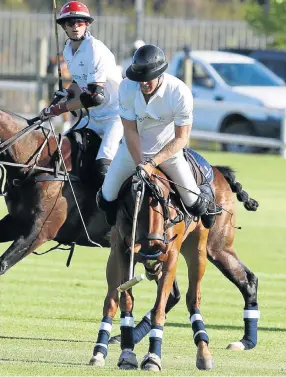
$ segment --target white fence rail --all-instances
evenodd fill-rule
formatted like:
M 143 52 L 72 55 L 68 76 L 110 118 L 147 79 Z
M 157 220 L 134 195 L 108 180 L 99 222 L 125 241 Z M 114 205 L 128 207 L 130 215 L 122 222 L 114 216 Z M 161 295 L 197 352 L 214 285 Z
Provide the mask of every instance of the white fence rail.
M 220 133 L 206 131 L 192 130 L 191 135 L 191 139 L 195 140 L 204 141 L 221 142 L 219 143 L 244 145 L 261 147 L 270 148 L 275 148 L 280 149 L 280 153 L 281 157 L 286 158 L 286 118 L 284 118 L 281 131 L 281 140 L 277 139 L 251 136 Z

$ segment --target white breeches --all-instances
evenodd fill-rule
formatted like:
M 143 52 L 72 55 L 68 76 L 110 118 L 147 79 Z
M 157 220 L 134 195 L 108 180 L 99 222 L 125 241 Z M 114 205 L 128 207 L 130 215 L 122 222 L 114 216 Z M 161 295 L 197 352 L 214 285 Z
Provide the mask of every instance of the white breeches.
M 192 206 L 196 201 L 200 192 L 188 163 L 185 159 L 182 150 L 174 156 L 162 163 L 160 167 L 169 177 L 173 181 L 190 190 L 195 193 L 189 192 L 177 186 L 177 189 L 183 201 L 186 206 Z M 116 199 L 120 189 L 125 180 L 135 172 L 136 166 L 125 144 L 121 144 L 115 157 L 110 166 L 102 188 L 103 197 L 108 201 L 112 201 Z
M 89 123 L 87 127 L 95 131 L 102 139 L 101 145 L 96 158 L 97 160 L 103 158 L 113 160 L 118 148 L 119 143 L 123 136 L 123 126 L 119 115 L 106 120 L 96 120 L 91 117 Z M 77 129 L 81 128 L 86 125 L 88 120 L 86 115 L 86 117 L 84 117 L 76 128 Z

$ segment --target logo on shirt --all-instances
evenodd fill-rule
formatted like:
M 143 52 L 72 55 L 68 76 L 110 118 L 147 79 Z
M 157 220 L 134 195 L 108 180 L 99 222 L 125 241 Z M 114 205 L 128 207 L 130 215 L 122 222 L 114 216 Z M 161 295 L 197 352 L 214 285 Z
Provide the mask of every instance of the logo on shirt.
M 158 119 L 153 118 L 149 116 L 141 117 L 136 114 L 136 120 L 140 122 L 142 122 L 147 119 L 151 119 L 160 121 L 164 121 L 165 119 L 162 117 L 158 117 Z
M 83 67 L 84 65 L 85 64 L 81 61 L 80 60 L 79 66 Z

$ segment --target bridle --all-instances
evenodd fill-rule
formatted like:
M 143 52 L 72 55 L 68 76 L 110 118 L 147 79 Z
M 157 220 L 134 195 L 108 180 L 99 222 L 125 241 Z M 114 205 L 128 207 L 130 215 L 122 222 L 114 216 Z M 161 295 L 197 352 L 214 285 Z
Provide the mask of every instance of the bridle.
M 141 197 L 143 202 L 144 194 L 147 188 L 150 193 L 151 198 L 156 201 L 161 205 L 164 224 L 163 225 L 163 230 L 162 234 L 156 233 L 149 233 L 145 238 L 136 239 L 136 243 L 139 243 L 143 241 L 160 241 L 167 245 L 177 237 L 177 234 L 170 239 L 168 239 L 167 232 L 169 228 L 184 220 L 184 214 L 177 206 L 173 206 L 171 203 L 170 193 L 175 191 L 171 190 L 166 199 L 162 190 L 154 181 L 149 178 L 143 169 L 138 168 L 136 174 L 133 178 L 133 182 L 135 182 L 135 186 L 133 183 L 133 189 L 137 190 L 139 186 L 143 193 Z M 142 256 L 147 259 L 155 259 L 163 252 L 159 252 L 155 254 L 146 254 L 140 250 L 139 253 Z M 176 215 L 174 218 L 170 218 L 170 207 L 176 210 Z M 140 206 L 141 208 L 142 201 Z
M 56 151 L 51 157 L 50 155 L 53 166 L 52 168 L 38 166 L 39 161 L 44 148 L 48 145 L 51 134 L 51 128 L 43 125 L 39 117 L 37 117 L 27 121 L 28 125 L 10 138 L 2 142 L 0 140 L 0 155 L 9 155 L 11 160 L 13 160 L 12 156 L 9 150 L 10 148 L 28 134 L 35 130 L 41 130 L 44 136 L 44 139 L 42 143 L 29 158 L 27 162 L 22 164 L 17 162 L 0 160 L 0 166 L 3 166 L 19 168 L 25 171 L 21 179 L 14 180 L 12 182 L 15 186 L 19 186 L 29 179 L 33 179 L 35 182 L 48 181 L 67 181 L 66 172 L 60 170 L 60 159 Z M 62 142 L 62 137 L 59 135 L 58 143 L 61 148 Z M 41 173 L 49 173 L 48 176 L 38 175 Z M 6 195 L 2 191 L 0 195 Z M 17 115 L 13 113 L 9 112 L 11 115 Z M 3 172 L 2 168 L 0 172 Z

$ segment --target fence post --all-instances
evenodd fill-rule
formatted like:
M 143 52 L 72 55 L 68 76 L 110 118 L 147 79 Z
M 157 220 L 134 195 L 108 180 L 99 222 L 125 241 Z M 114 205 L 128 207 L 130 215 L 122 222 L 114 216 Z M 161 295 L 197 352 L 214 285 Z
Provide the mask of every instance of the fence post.
M 136 39 L 144 39 L 144 10 L 145 0 L 135 0 L 135 5 L 136 21 L 135 28 L 136 28 L 135 32 L 136 36 Z
M 185 45 L 183 49 L 183 50 L 185 54 L 183 63 L 184 65 L 184 77 L 183 79 L 186 85 L 191 89 L 192 89 L 192 84 L 193 68 L 193 64 L 191 56 L 191 50 L 190 46 Z
M 37 113 L 38 113 L 46 106 L 46 102 L 44 98 L 44 77 L 45 77 L 47 73 L 46 73 L 48 57 L 48 48 L 47 39 L 42 39 L 38 38 L 37 40 L 36 47 L 36 65 L 37 87 Z
M 281 143 L 280 154 L 285 160 L 286 158 L 286 109 L 284 109 L 282 122 L 281 127 Z

